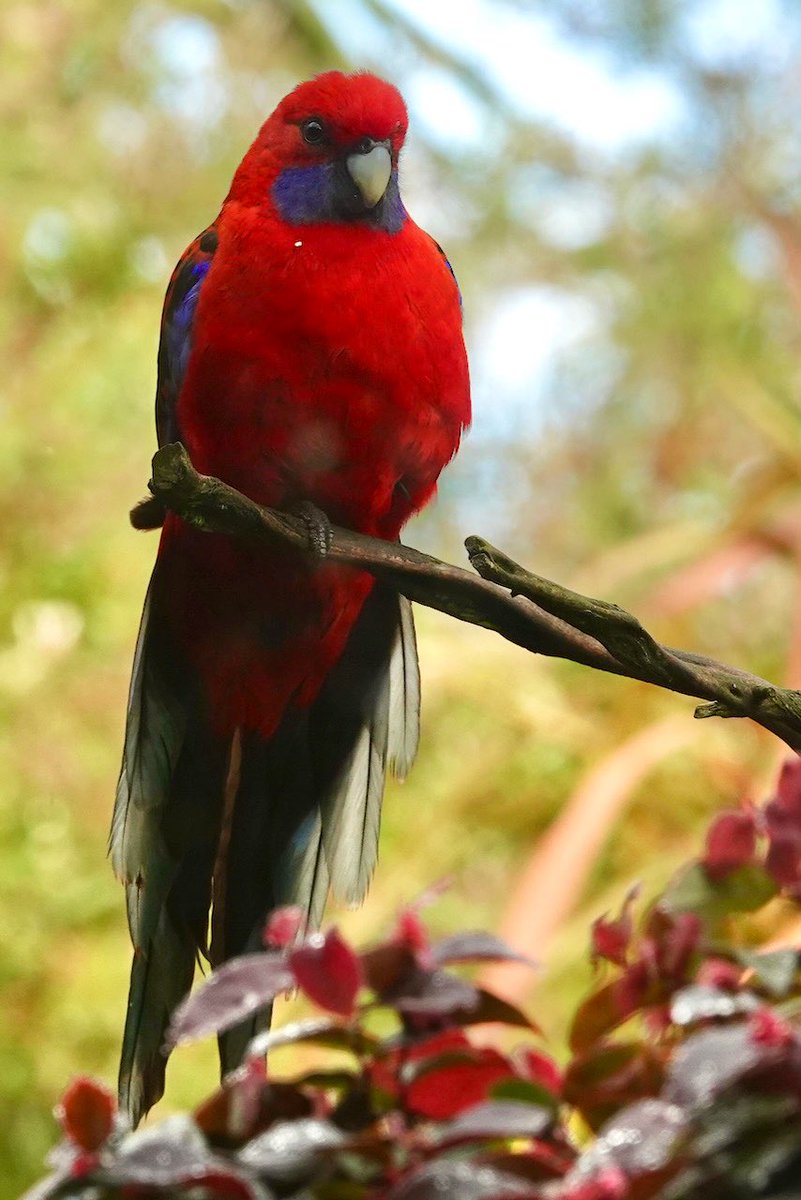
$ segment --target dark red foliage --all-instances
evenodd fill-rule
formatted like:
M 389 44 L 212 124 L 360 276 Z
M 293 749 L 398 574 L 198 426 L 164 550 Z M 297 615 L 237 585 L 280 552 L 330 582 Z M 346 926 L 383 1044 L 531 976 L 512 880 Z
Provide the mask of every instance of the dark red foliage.
M 801 759 L 785 767 L 770 804 L 722 813 L 709 828 L 703 860 L 692 862 L 636 920 L 633 888 L 615 917 L 603 916 L 592 925 L 591 952 L 604 971 L 571 1019 L 571 1057 L 563 1069 L 532 1040 L 538 1027 L 518 1009 L 464 977 L 461 964 L 520 957 L 493 934 L 468 930 L 432 943 L 416 905 L 403 910 L 390 937 L 358 956 L 336 929 L 303 937 L 298 910 L 280 909 L 265 925 L 268 953 L 231 960 L 177 1011 L 170 1036 L 174 1043 L 223 1030 L 288 988 L 298 987 L 325 1013 L 258 1035 L 247 1063 L 188 1118 L 174 1117 L 130 1134 L 121 1126 L 110 1091 L 83 1077 L 70 1084 L 58 1112 L 66 1140 L 54 1155 L 55 1171 L 36 1191 L 37 1200 L 53 1200 L 80 1187 L 101 1199 L 143 1200 L 200 1193 L 212 1200 L 262 1200 L 266 1196 L 325 1200 L 580 1200 L 721 1200 L 755 1195 L 750 1180 L 795 1179 L 801 1174 L 801 972 L 796 949 L 753 946 L 755 923 L 741 921 L 783 894 L 783 905 L 801 900 Z M 272 1051 L 277 1047 L 303 1046 L 302 1074 L 277 1079 Z M 476 1037 L 475 1026 L 495 1022 L 521 1043 L 510 1048 L 503 1037 L 491 1044 Z M 595 1135 L 574 1140 L 577 1128 Z M 269 1075 L 260 1055 L 269 1051 Z
M 664 1067 L 663 1054 L 655 1047 L 641 1041 L 625 1042 L 609 1042 L 598 1042 L 584 1054 L 576 1055 L 569 1064 L 564 1081 L 564 1099 L 578 1110 L 592 1129 L 598 1129 L 611 1117 L 627 1105 L 644 1098 L 658 1096 L 664 1081 Z
M 102 1084 L 84 1075 L 74 1079 L 67 1088 L 57 1109 L 57 1116 L 66 1137 L 80 1150 L 90 1153 L 97 1151 L 109 1138 L 114 1128 L 117 1109 L 115 1096 Z
M 409 951 L 420 967 L 426 968 L 431 966 L 430 949 L 430 943 L 428 933 L 417 909 L 411 907 L 401 911 L 395 931 L 391 940 L 399 946 Z
M 618 966 L 625 966 L 633 929 L 632 909 L 640 890 L 639 884 L 630 889 L 625 899 L 619 917 L 610 920 L 605 914 L 595 920 L 591 928 L 591 954 L 593 961 L 604 959 Z
M 724 990 L 733 990 L 737 988 L 743 975 L 742 967 L 731 961 L 713 956 L 704 960 L 699 966 L 695 979 L 697 984 Z
M 383 1058 L 376 1061 L 370 1071 L 371 1084 L 385 1093 L 404 1108 L 417 1116 L 441 1120 L 449 1119 L 487 1098 L 493 1086 L 501 1081 L 516 1078 L 517 1073 L 510 1060 L 493 1048 L 472 1046 L 463 1030 L 453 1029 L 426 1038 L 410 1046 L 392 1050 Z
M 324 934 L 313 934 L 299 946 L 290 952 L 289 963 L 296 982 L 308 997 L 322 1008 L 348 1018 L 353 1016 L 357 995 L 363 983 L 362 967 L 358 957 L 335 927 Z
M 651 962 L 656 976 L 664 985 L 675 986 L 687 979 L 691 962 L 699 944 L 702 930 L 702 922 L 696 914 L 691 912 L 672 913 L 656 905 L 652 910 L 646 925 L 646 934 L 641 943 L 642 958 Z
M 795 1032 L 790 1024 L 778 1014 L 768 1007 L 762 1007 L 750 1015 L 748 1019 L 748 1025 L 751 1038 L 758 1045 L 773 1048 L 784 1048 L 792 1044 L 796 1038 Z
M 721 879 L 737 868 L 755 861 L 758 829 L 756 812 L 751 808 L 724 811 L 714 819 L 707 833 L 705 852 L 702 862 L 709 876 L 714 880 Z
M 788 815 L 794 815 L 801 823 L 801 757 L 794 756 L 783 763 L 777 784 L 775 803 Z
M 303 910 L 296 906 L 289 905 L 276 909 L 270 916 L 265 926 L 263 938 L 265 946 L 269 948 L 282 949 L 290 945 L 294 942 L 304 925 L 304 917 Z
M 555 1061 L 548 1055 L 537 1049 L 527 1046 L 520 1046 L 512 1053 L 511 1058 L 517 1072 L 524 1078 L 533 1083 L 538 1085 L 557 1099 L 562 1095 L 564 1079 L 563 1073 Z
M 574 1183 L 561 1192 L 559 1200 L 624 1200 L 629 1194 L 629 1182 L 625 1174 L 617 1168 L 610 1167 L 601 1170 L 594 1176 L 588 1179 Z

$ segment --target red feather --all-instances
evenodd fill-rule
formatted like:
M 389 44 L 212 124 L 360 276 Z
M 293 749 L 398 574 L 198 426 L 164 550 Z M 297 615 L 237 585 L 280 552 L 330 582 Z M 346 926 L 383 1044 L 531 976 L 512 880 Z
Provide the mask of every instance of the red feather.
M 198 471 L 219 477 L 260 503 L 279 508 L 311 500 L 335 523 L 394 540 L 408 518 L 433 496 L 439 474 L 455 452 L 471 412 L 458 287 L 438 245 L 405 214 L 397 194 L 397 160 L 406 131 L 406 109 L 396 88 L 372 76 L 331 72 L 296 88 L 268 119 L 238 169 L 217 221 L 191 246 L 176 270 L 165 305 L 159 379 L 159 427 L 177 431 Z M 209 743 L 256 737 L 262 753 L 275 755 L 304 712 L 316 712 L 321 689 L 350 688 L 360 669 L 359 640 L 353 632 L 374 582 L 364 573 L 331 564 L 315 566 L 294 551 L 258 547 L 192 530 L 172 515 L 166 518 L 151 602 L 161 641 L 179 664 L 161 692 L 201 696 L 190 722 L 204 721 Z M 358 730 L 354 725 L 351 746 L 330 753 L 328 768 L 315 767 L 286 850 L 270 850 L 280 876 L 308 812 L 322 813 L 326 875 L 336 884 L 347 820 L 340 812 L 327 832 L 324 813 L 336 810 L 344 767 L 357 754 Z M 194 881 L 209 879 L 209 834 L 201 871 L 177 838 L 169 814 L 183 808 L 175 779 L 192 776 L 184 735 L 173 730 L 170 754 L 179 758 L 163 788 L 169 851 Z M 379 205 L 359 208 L 350 163 L 373 148 L 392 178 Z M 123 846 L 131 791 L 127 783 L 115 820 L 115 863 L 125 879 L 146 868 Z M 382 649 L 364 685 L 365 705 L 386 703 L 372 681 L 388 671 L 388 649 Z M 384 770 L 393 753 L 380 719 L 364 715 Z M 317 900 L 274 885 L 270 901 L 299 902 L 315 917 Z M 304 124 L 311 118 L 325 131 L 322 145 L 305 141 Z M 369 850 L 349 890 L 358 897 L 371 864 Z M 288 180 L 294 200 L 283 210 L 275 188 Z M 337 684 L 332 673 L 346 649 L 351 657 Z M 190 919 L 203 921 L 204 883 Z M 346 188 L 347 211 L 335 209 L 336 189 Z M 143 939 L 140 919 L 131 925 L 137 947 Z M 126 743 L 126 762 L 139 753 L 137 743 Z M 166 903 L 181 906 L 174 882 Z M 268 804 L 280 811 L 273 782 Z M 242 778 L 256 777 L 243 757 Z M 309 788 L 320 786 L 326 796 L 308 796 Z M 289 769 L 282 749 L 281 780 Z

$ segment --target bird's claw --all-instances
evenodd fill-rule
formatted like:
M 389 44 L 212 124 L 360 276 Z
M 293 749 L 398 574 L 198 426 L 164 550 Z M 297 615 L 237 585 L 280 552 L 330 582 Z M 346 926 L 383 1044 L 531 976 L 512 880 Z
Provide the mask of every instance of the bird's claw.
M 330 549 L 333 539 L 333 530 L 329 519 L 325 513 L 312 502 L 303 500 L 292 506 L 291 512 L 301 520 L 305 526 L 307 538 L 307 549 L 315 558 L 322 559 L 326 557 Z

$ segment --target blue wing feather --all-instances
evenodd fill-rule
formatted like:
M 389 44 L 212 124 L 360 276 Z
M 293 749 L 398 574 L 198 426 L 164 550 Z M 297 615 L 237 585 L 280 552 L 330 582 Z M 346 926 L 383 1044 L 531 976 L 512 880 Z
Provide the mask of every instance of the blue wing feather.
M 450 273 L 456 286 L 460 309 L 463 310 L 463 298 L 454 269 L 441 245 L 432 238 L 433 243 L 444 261 L 445 265 Z
M 178 398 L 191 354 L 194 319 L 202 286 L 207 275 L 218 243 L 217 231 L 212 224 L 187 249 L 173 272 L 166 294 L 162 316 L 158 363 L 158 377 L 156 397 L 156 421 L 159 445 L 181 440 L 176 411 Z

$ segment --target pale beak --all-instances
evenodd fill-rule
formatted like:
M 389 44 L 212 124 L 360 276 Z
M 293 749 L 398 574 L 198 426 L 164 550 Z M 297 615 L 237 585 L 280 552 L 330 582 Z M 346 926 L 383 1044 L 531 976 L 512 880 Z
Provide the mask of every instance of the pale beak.
M 366 208 L 372 209 L 380 202 L 386 191 L 390 179 L 392 167 L 390 150 L 384 144 L 375 144 L 367 153 L 356 152 L 348 156 L 346 160 L 347 169 L 362 197 Z

